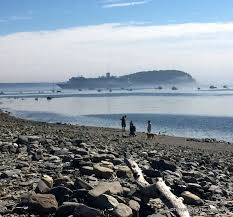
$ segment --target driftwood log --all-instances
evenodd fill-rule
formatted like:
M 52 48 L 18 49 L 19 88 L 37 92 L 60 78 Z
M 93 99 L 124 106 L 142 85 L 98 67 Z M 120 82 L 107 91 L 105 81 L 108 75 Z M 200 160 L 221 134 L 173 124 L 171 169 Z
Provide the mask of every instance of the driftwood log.
M 180 217 L 190 217 L 190 215 L 187 208 L 183 203 L 183 199 L 178 197 L 171 192 L 170 187 L 168 187 L 165 183 L 162 178 L 158 178 L 155 184 L 149 184 L 145 179 L 143 175 L 142 171 L 138 165 L 135 161 L 129 159 L 125 159 L 125 163 L 128 165 L 132 172 L 134 176 L 136 182 L 142 194 L 146 195 L 151 198 L 159 196 L 164 203 L 166 205 L 170 208 L 173 213 Z

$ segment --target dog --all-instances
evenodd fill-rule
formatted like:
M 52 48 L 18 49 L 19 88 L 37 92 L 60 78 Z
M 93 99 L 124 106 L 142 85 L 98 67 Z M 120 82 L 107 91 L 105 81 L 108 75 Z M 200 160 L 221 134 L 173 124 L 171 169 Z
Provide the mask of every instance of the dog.
M 147 139 L 153 139 L 155 136 L 155 134 L 150 133 L 146 133 L 147 137 Z

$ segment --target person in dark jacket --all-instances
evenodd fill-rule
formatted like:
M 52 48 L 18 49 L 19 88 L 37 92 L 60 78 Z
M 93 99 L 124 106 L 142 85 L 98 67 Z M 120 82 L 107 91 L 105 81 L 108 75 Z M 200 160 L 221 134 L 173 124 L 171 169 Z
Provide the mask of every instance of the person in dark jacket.
M 130 134 L 128 135 L 132 136 L 136 136 L 136 126 L 132 123 L 134 122 L 130 121 Z
M 151 121 L 149 119 L 147 127 L 147 133 L 149 133 L 150 135 L 151 131 Z
M 123 117 L 122 115 L 121 121 L 122 131 L 125 131 L 126 125 L 126 115 L 124 115 Z

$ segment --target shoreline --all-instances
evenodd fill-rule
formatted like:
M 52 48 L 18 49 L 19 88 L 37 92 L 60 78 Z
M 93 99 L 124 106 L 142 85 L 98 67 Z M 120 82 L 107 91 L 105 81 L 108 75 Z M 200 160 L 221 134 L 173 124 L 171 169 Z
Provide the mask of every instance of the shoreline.
M 48 175 L 53 181 L 53 186 L 46 190 L 47 194 L 60 195 L 57 199 L 58 207 L 51 213 L 51 217 L 59 210 L 59 206 L 65 201 L 72 201 L 78 204 L 82 203 L 99 211 L 106 210 L 106 203 L 114 208 L 115 205 L 109 202 L 109 196 L 115 204 L 122 203 L 135 213 L 136 212 L 143 217 L 153 213 L 162 214 L 172 212 L 157 198 L 157 204 L 153 204 L 153 209 L 143 205 L 139 191 L 127 167 L 124 163 L 124 157 L 126 156 L 137 161 L 147 180 L 150 184 L 158 177 L 162 177 L 179 198 L 185 190 L 197 197 L 183 196 L 189 210 L 206 210 L 202 213 L 197 211 L 190 216 L 210 216 L 213 212 L 223 216 L 230 216 L 232 211 L 233 185 L 233 144 L 225 143 L 210 140 L 205 141 L 181 137 L 158 135 L 151 139 L 147 139 L 145 133 L 137 133 L 137 137 L 129 137 L 127 132 L 122 133 L 121 129 L 98 127 L 91 127 L 75 125 L 38 122 L 17 118 L 1 111 L 0 113 L 0 214 L 7 217 L 9 213 L 16 215 L 15 210 L 24 195 L 34 192 L 43 179 L 43 175 Z M 101 196 L 102 200 L 95 195 L 93 199 L 97 204 L 92 204 L 86 197 L 90 196 L 90 188 L 96 190 L 97 186 L 104 181 L 108 183 L 116 182 L 123 187 L 121 193 L 106 192 Z M 139 205 L 139 209 L 135 211 L 128 201 Z M 68 200 L 63 194 L 65 186 L 70 195 Z M 41 207 L 35 212 L 43 212 L 47 208 Z M 18 207 L 17 212 L 29 212 Z M 80 179 L 86 184 L 80 186 Z M 157 162 L 165 162 L 158 167 Z M 28 150 L 28 144 L 30 144 L 30 154 Z M 58 180 L 63 180 L 62 186 Z M 112 208 L 107 211 L 112 213 Z M 63 202 L 58 200 L 65 198 Z
M 202 125 L 199 126 L 203 128 L 203 132 L 198 128 L 199 131 L 197 131 L 197 125 L 192 129 L 191 127 L 189 131 L 182 130 L 184 131 L 182 132 L 178 125 L 172 128 L 164 129 L 164 126 L 160 124 L 162 124 L 162 118 L 169 118 L 170 124 L 173 124 L 175 117 L 181 118 L 192 119 L 198 120 L 198 118 L 204 119 L 212 119 L 212 123 L 215 119 L 220 125 L 220 121 L 229 122 L 228 124 L 231 124 L 233 117 L 229 116 L 193 115 L 191 114 L 178 114 L 158 113 L 154 114 L 146 113 L 145 116 L 150 115 L 154 117 L 143 117 L 149 120 L 158 121 L 157 126 L 156 124 L 153 133 L 160 135 L 172 137 L 182 137 L 198 142 L 217 142 L 224 143 L 233 144 L 233 140 L 231 135 L 229 131 L 231 125 L 228 125 L 228 133 L 220 132 L 215 132 L 210 128 L 210 132 L 205 130 Z M 116 115 L 120 118 L 122 114 L 118 113 L 110 114 L 86 114 L 74 116 L 70 116 L 57 113 L 50 112 L 22 111 L 22 115 L 20 110 L 12 110 L 9 108 L 2 108 L 2 111 L 7 112 L 19 119 L 23 119 L 34 122 L 40 122 L 40 117 L 42 122 L 55 123 L 59 123 L 69 125 L 80 125 L 88 127 L 101 127 L 113 129 L 119 129 L 120 125 L 119 121 L 116 121 Z M 137 133 L 145 133 L 145 128 L 141 119 L 137 124 L 136 120 Z M 138 117 L 139 118 L 144 113 L 136 113 L 128 114 L 126 113 L 127 116 L 132 116 L 131 119 L 134 120 Z M 27 113 L 32 115 L 27 117 Z M 113 118 L 109 122 L 108 118 Z M 51 114 L 52 119 L 48 118 Z M 154 118 L 159 119 L 157 120 L 152 120 Z M 201 121 L 205 124 L 205 120 Z M 187 121 L 183 124 L 187 124 Z M 209 127 L 212 125 L 207 126 L 205 127 Z M 218 127 L 218 125 L 215 126 Z M 178 129 L 178 131 L 175 130 Z
M 224 151 L 225 149 L 230 150 L 233 152 L 233 143 L 228 141 L 215 139 L 215 138 L 208 137 L 204 138 L 188 137 L 177 136 L 165 134 L 161 133 L 163 134 L 154 134 L 156 137 L 156 142 L 159 142 L 165 145 L 184 146 L 184 147 L 199 148 L 207 149 L 211 151 L 222 150 Z M 124 136 L 132 139 L 132 137 L 129 137 L 129 129 L 124 132 L 119 128 L 109 127 L 104 127 L 87 125 L 83 125 L 68 123 L 54 122 L 50 123 L 50 122 L 31 120 L 18 117 L 15 116 L 15 115 L 8 111 L 2 111 L 0 108 L 0 115 L 3 114 L 10 117 L 16 122 L 21 122 L 34 125 L 49 125 L 53 127 L 57 127 L 62 126 L 67 129 L 71 128 L 86 128 L 87 130 L 96 131 L 94 130 L 110 132 L 120 134 L 118 133 L 124 134 Z M 144 139 L 146 139 L 146 133 L 141 131 L 138 131 L 135 138 Z M 150 140 L 148 141 L 147 139 L 147 142 L 151 142 Z

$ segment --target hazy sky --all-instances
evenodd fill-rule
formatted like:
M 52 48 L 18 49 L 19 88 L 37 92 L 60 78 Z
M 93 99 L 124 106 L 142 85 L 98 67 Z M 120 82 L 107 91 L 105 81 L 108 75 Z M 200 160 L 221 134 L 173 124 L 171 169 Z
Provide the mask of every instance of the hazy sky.
M 52 81 L 53 82 L 66 80 L 73 76 L 81 75 L 86 76 L 96 76 L 104 74 L 108 71 L 115 75 L 124 74 L 144 70 L 174 69 L 186 71 L 202 82 L 222 82 L 233 83 L 233 0 L 227 0 L 59 0 L 19 0 L 0 0 L 0 82 Z

